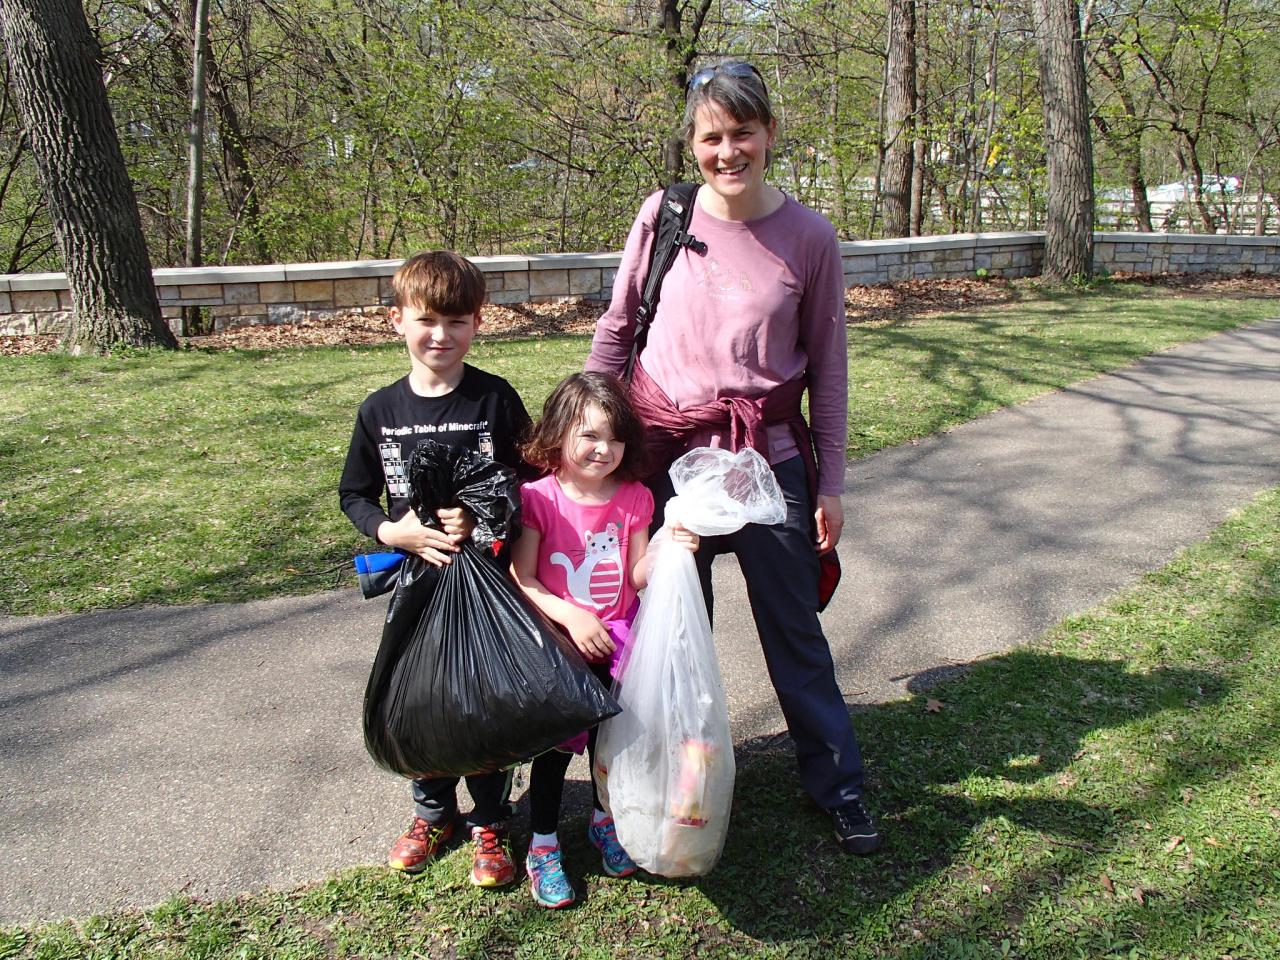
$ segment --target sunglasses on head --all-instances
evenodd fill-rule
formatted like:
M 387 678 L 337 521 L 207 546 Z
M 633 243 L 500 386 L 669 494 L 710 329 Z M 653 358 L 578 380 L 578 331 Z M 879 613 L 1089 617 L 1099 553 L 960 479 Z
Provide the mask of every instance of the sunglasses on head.
M 687 88 L 687 93 L 692 93 L 700 89 L 710 82 L 717 73 L 722 73 L 735 77 L 745 79 L 754 79 L 764 87 L 763 78 L 759 71 L 751 64 L 740 61 L 731 61 L 725 63 L 703 68 L 694 73 L 689 80 Z

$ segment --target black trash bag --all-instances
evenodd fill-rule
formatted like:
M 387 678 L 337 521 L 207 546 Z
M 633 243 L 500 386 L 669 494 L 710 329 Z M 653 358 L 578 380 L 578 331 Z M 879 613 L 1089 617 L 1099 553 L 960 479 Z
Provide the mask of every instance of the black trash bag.
M 412 507 L 419 518 L 434 523 L 436 509 L 464 505 L 477 518 L 476 530 L 450 565 L 438 569 L 415 555 L 406 559 L 388 609 L 382 639 L 365 692 L 363 733 L 369 753 L 381 767 L 410 778 L 465 775 L 495 771 L 529 759 L 620 711 L 607 689 L 595 678 L 569 640 L 534 607 L 492 559 L 496 543 L 518 534 L 518 490 L 514 472 L 473 452 L 430 441 L 420 442 L 408 466 Z

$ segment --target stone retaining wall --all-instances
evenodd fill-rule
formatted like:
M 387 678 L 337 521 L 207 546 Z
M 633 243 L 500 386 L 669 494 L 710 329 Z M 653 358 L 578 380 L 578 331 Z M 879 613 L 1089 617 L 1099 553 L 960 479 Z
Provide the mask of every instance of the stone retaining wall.
M 352 311 L 379 310 L 391 301 L 390 279 L 402 260 L 237 267 L 164 268 L 153 271 L 163 314 L 177 331 L 185 306 L 207 310 L 216 330 L 239 324 L 282 323 Z M 933 277 L 1034 276 L 1040 272 L 1044 233 L 1006 232 L 841 243 L 846 287 Z M 1095 235 L 1095 268 L 1106 271 L 1161 272 L 1280 273 L 1280 237 L 1167 234 L 1101 233 Z M 617 253 L 472 257 L 487 279 L 490 302 L 501 304 L 580 297 L 607 301 L 620 259 Z M 70 298 L 64 273 L 0 275 L 0 334 L 56 335 L 65 332 L 70 319 Z

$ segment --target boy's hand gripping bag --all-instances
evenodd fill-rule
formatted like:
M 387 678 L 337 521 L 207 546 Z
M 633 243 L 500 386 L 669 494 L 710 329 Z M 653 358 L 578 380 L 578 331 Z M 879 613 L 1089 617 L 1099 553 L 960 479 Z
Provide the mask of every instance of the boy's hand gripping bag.
M 379 766 L 407 777 L 459 776 L 499 770 L 530 758 L 619 712 L 617 705 L 564 636 L 538 612 L 493 561 L 494 548 L 517 530 L 519 497 L 514 471 L 470 451 L 427 440 L 419 444 L 410 462 L 411 506 L 419 518 L 434 518 L 439 507 L 465 506 L 477 521 L 471 538 L 444 568 L 436 568 L 415 555 L 405 560 L 387 614 L 382 638 L 364 696 L 364 732 L 367 749 Z
M 727 706 L 709 621 L 692 552 L 669 542 L 666 527 L 652 541 L 650 550 L 658 550 L 613 692 L 623 712 L 601 725 L 594 774 L 601 799 L 615 820 L 619 842 L 639 865 L 654 874 L 675 877 L 704 875 L 714 867 L 724 846 L 736 772 Z M 682 456 L 669 469 L 677 495 L 666 504 L 665 526 L 678 522 L 702 536 L 730 534 L 748 523 L 776 524 L 785 519 L 785 502 L 769 464 L 750 448 L 736 453 L 701 447 Z

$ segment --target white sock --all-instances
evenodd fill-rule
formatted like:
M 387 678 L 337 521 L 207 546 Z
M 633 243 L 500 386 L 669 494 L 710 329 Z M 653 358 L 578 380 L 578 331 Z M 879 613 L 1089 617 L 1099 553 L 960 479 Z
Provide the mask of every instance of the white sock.
M 553 832 L 549 834 L 541 834 L 534 831 L 530 844 L 530 849 L 542 847 L 559 848 L 559 843 L 557 833 Z
M 591 821 L 592 825 L 595 826 L 609 819 L 609 814 L 603 810 L 593 809 Z

